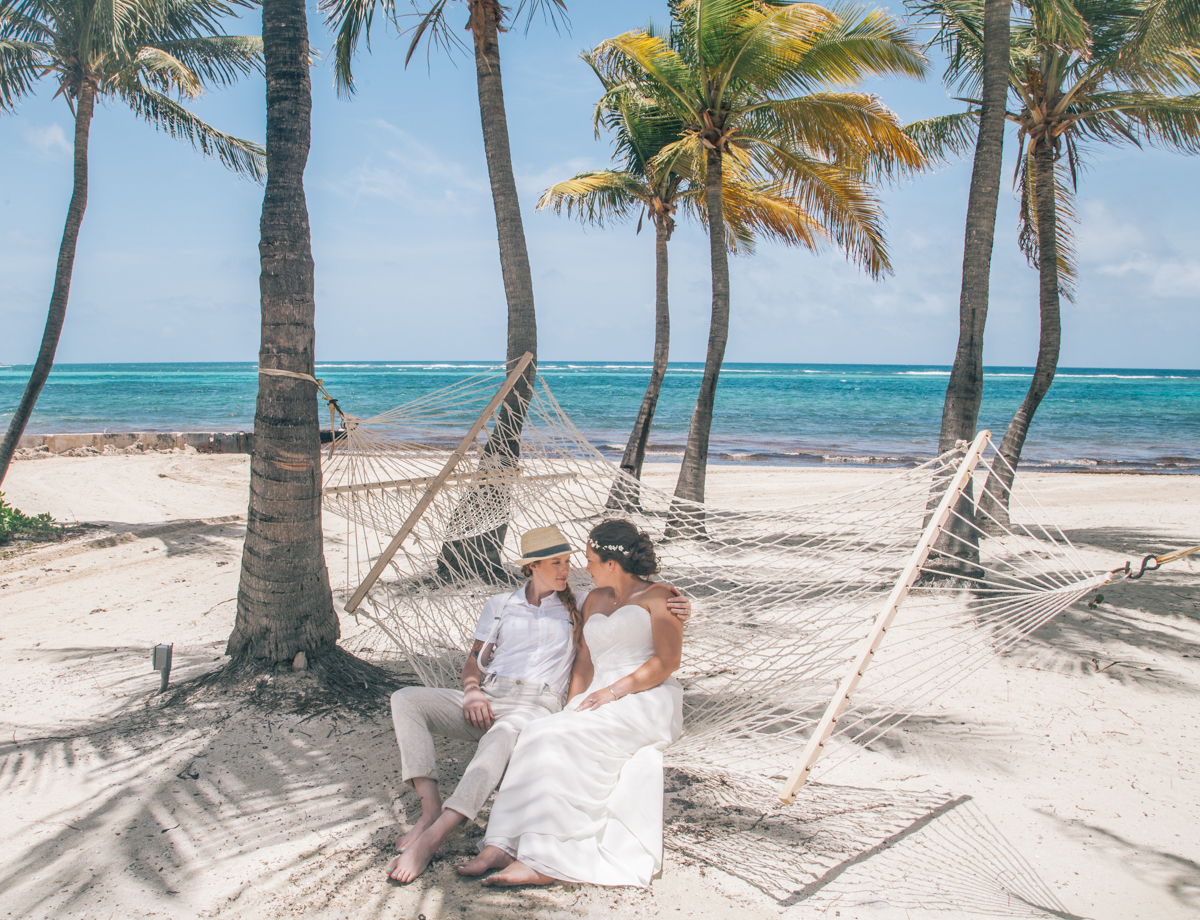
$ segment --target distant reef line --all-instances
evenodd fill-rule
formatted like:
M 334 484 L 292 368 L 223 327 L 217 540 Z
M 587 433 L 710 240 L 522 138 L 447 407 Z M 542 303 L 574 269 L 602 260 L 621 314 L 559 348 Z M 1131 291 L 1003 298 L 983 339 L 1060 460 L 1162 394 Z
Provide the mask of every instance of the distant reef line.
M 200 453 L 227 454 L 251 454 L 253 440 L 252 432 L 190 432 L 116 432 L 28 434 L 21 438 L 18 445 L 17 459 L 26 459 L 60 455 L 73 456 L 86 456 L 193 450 Z

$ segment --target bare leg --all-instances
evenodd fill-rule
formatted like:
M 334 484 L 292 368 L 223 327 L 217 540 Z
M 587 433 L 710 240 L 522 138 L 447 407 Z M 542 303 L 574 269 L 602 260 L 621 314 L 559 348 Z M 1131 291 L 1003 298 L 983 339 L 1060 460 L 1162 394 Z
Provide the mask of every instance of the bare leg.
M 402 883 L 411 883 L 425 871 L 437 850 L 453 830 L 465 819 L 464 815 L 451 809 L 443 809 L 439 817 L 421 834 L 406 847 L 405 851 L 393 859 L 387 866 L 387 871 L 390 877 Z
M 520 861 L 512 861 L 505 869 L 481 881 L 482 886 L 506 887 L 534 885 L 545 885 L 552 884 L 556 879 L 538 872 Z
M 415 777 L 411 780 L 421 802 L 421 814 L 418 820 L 409 831 L 397 840 L 397 851 L 402 853 L 442 814 L 442 800 L 438 791 L 437 781 L 427 777 Z
M 487 845 L 476 857 L 457 867 L 457 871 L 463 876 L 478 876 L 494 869 L 505 868 L 515 860 L 502 849 L 492 845 Z

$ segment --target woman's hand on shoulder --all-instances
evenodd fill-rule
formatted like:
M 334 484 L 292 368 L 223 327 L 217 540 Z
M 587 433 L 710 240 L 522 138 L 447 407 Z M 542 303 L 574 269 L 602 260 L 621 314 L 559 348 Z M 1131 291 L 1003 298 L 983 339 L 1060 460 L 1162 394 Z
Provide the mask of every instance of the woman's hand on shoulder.
M 675 587 L 664 583 L 659 584 L 669 592 L 666 601 L 667 610 L 685 625 L 692 614 L 691 600 Z

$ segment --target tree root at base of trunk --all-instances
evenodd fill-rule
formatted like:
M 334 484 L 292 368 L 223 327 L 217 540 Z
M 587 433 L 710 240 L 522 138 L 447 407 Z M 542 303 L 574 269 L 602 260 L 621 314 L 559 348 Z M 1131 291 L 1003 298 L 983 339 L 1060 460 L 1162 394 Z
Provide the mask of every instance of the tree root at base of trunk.
M 239 657 L 232 659 L 219 667 L 200 676 L 178 684 L 168 690 L 164 708 L 186 705 L 190 702 L 210 701 L 221 696 L 244 696 L 252 703 L 270 711 L 278 711 L 316 716 L 333 711 L 347 711 L 362 714 L 373 714 L 386 707 L 391 694 L 400 687 L 420 684 L 412 672 L 390 670 L 360 659 L 337 646 L 309 659 L 306 670 L 294 671 L 290 662 L 277 662 Z

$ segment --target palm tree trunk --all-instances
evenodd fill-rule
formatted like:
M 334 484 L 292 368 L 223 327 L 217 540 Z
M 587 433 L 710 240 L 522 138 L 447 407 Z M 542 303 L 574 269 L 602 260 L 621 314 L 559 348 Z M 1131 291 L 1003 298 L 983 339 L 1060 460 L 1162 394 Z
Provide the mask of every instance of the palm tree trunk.
M 510 369 L 527 351 L 536 357 L 517 389 L 527 397 L 536 374 L 537 332 L 532 279 L 518 196 L 513 172 L 501 74 L 498 36 L 503 10 L 496 0 L 472 0 L 470 13 L 477 73 L 477 85 L 484 146 L 496 219 L 502 273 L 508 307 L 508 335 L 506 360 Z
M 994 521 L 988 521 L 990 529 L 1007 528 L 1010 491 L 1029 428 L 1038 407 L 1052 384 L 1056 371 L 1061 342 L 1060 293 L 1058 274 L 1058 245 L 1056 203 L 1055 156 L 1047 137 L 1042 137 L 1034 152 L 1038 240 L 1039 244 L 1039 295 L 1040 333 L 1037 360 L 1029 390 L 1012 420 L 998 449 L 1005 462 L 998 462 L 989 476 L 980 506 Z
M 260 375 L 256 409 L 247 525 L 235 625 L 226 652 L 236 658 L 290 661 L 302 650 L 310 660 L 333 649 L 339 634 L 323 552 L 321 521 L 321 476 L 318 407 L 314 383 L 303 379 Z M 314 373 L 314 269 L 303 177 L 310 146 L 311 115 L 310 58 L 304 0 L 264 0 L 262 8 L 267 97 L 266 149 L 268 176 L 260 225 L 261 366 L 310 375 Z
M 504 10 L 496 0 L 470 0 L 470 27 L 473 34 L 481 124 L 496 220 L 502 273 L 508 308 L 507 366 L 511 369 L 527 351 L 535 358 L 505 401 L 484 450 L 485 457 L 502 466 L 515 466 L 520 452 L 520 439 L 527 404 L 536 378 L 537 335 L 532 279 L 512 163 L 501 75 L 498 37 Z M 442 578 L 477 575 L 489 581 L 504 580 L 501 551 L 508 525 L 503 525 L 479 536 L 444 543 L 439 557 L 438 570 Z M 488 495 L 487 500 L 504 500 L 504 495 Z M 485 497 L 472 494 L 466 501 L 477 501 Z M 495 492 L 497 488 L 485 485 L 480 491 Z
M 655 337 L 652 371 L 637 418 L 626 446 L 620 467 L 634 479 L 640 481 L 649 435 L 669 360 L 670 321 L 668 286 L 668 244 L 671 234 L 671 218 L 667 215 L 662 221 L 656 220 L 656 292 Z M 614 494 L 609 496 L 609 507 L 637 509 L 640 505 L 638 486 L 626 483 L 619 488 L 614 485 Z
M 675 497 L 693 502 L 703 502 L 704 496 L 709 441 L 715 401 L 715 395 L 728 337 L 730 302 L 730 282 L 723 213 L 722 189 L 723 185 L 721 152 L 714 149 L 706 149 L 706 200 L 709 222 L 712 301 L 709 339 L 705 367 L 697 400 L 689 428 L 688 439 L 675 492 Z
M 2 483 L 37 400 L 52 368 L 67 309 L 77 241 L 88 197 L 88 146 L 91 123 L 94 111 L 94 87 L 86 78 L 81 84 L 76 104 L 73 174 L 73 188 L 61 242 L 49 310 L 41 344 L 29 381 L 0 445 L 0 483 Z
M 986 0 L 984 8 L 983 45 L 983 85 L 979 126 L 968 200 L 960 298 L 960 331 L 957 349 L 945 396 L 939 443 L 939 453 L 951 450 L 959 439 L 969 440 L 974 437 L 983 390 L 983 337 L 989 303 L 990 273 L 1002 164 L 1002 149 L 1009 75 L 1011 0 Z
M 971 440 L 975 434 L 983 391 L 983 342 L 990 295 L 990 274 L 1002 165 L 1002 150 L 1009 77 L 1011 0 L 985 0 L 983 31 L 983 82 L 979 125 L 968 199 L 960 296 L 960 328 L 958 344 L 945 395 L 938 450 L 942 454 L 952 449 L 958 440 Z M 975 525 L 973 484 L 969 482 L 934 548 L 934 561 L 929 564 L 958 573 L 965 568 L 972 571 L 978 558 L 978 531 Z M 929 511 L 936 507 L 954 471 L 949 469 L 936 481 L 929 500 Z

